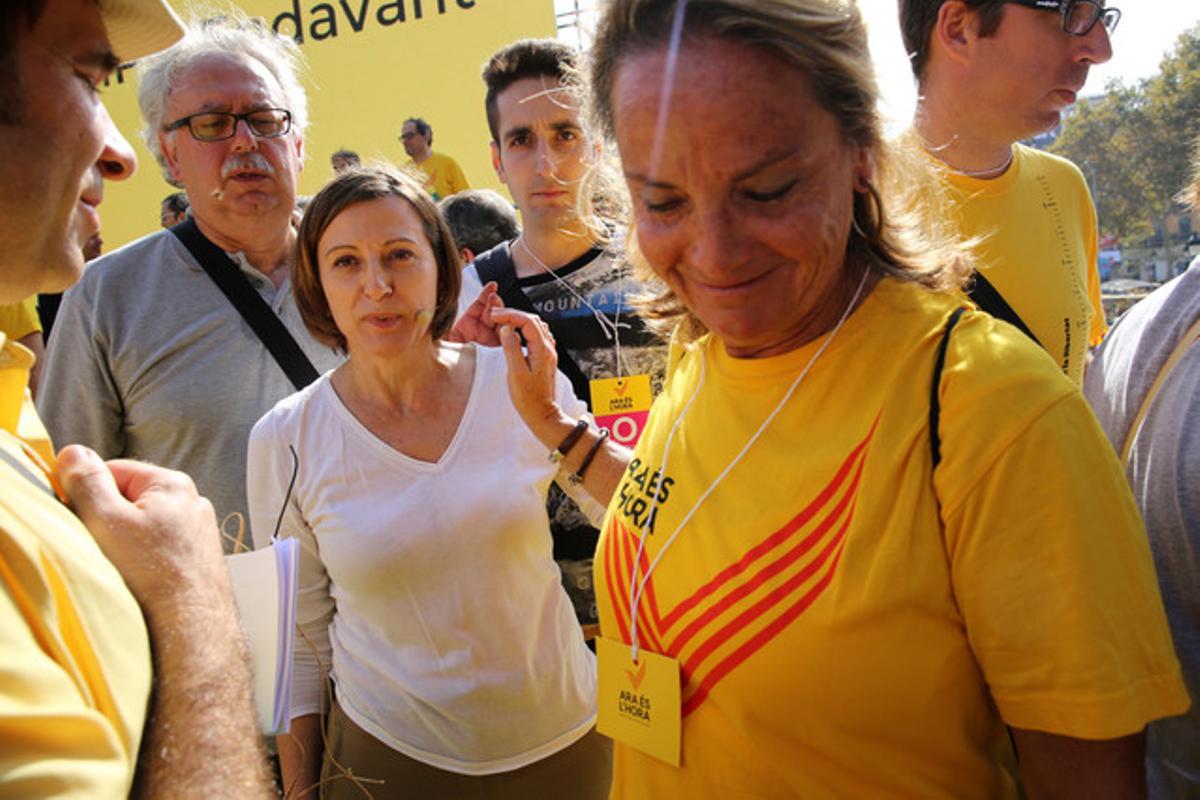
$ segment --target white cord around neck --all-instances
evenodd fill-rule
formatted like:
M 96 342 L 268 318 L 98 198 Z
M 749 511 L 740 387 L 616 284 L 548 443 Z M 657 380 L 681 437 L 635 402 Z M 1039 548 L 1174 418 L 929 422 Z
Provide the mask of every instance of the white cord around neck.
M 616 301 L 616 320 L 609 320 L 605 314 L 597 309 L 577 290 L 561 277 L 533 252 L 522 233 L 516 241 L 534 262 L 539 267 L 588 309 L 599 325 L 606 338 L 614 343 L 616 378 L 622 378 L 624 374 L 620 337 L 620 328 L 623 324 L 628 328 L 628 323 L 620 323 L 620 314 L 623 301 L 623 272 L 619 271 Z
M 651 574 L 687 524 L 693 517 L 701 505 L 741 460 L 785 406 L 816 362 L 829 346 L 855 307 L 866 284 L 870 269 L 864 269 L 863 275 L 853 296 L 835 325 L 774 408 L 738 453 L 691 506 L 651 563 L 639 583 L 637 576 L 638 566 L 644 551 L 648 523 L 654 518 L 658 504 L 658 492 L 651 499 L 650 508 L 640 528 L 639 545 L 632 565 L 630 581 L 631 657 L 636 664 L 639 647 L 637 628 L 639 604 Z M 706 374 L 706 359 L 700 351 L 700 373 L 696 387 L 668 434 L 658 475 L 665 479 L 670 447 L 675 435 L 702 388 Z

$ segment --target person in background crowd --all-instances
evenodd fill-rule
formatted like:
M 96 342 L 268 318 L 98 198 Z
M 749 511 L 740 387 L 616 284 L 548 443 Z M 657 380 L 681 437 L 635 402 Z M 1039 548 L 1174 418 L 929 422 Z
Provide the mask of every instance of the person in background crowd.
M 1152 723 L 1148 728 L 1146 764 L 1150 797 L 1162 800 L 1200 796 L 1200 710 L 1195 701 L 1200 695 L 1200 526 L 1200 358 L 1200 258 L 1194 258 L 1187 271 L 1136 304 L 1117 321 L 1095 354 L 1085 377 L 1085 393 L 1104 430 L 1119 453 L 1147 529 L 1168 620 L 1193 704 L 1189 714 Z M 1192 163 L 1192 183 L 1178 199 L 1190 208 L 1200 208 L 1200 142 L 1197 138 Z
M 1144 726 L 1188 708 L 1140 519 L 1119 466 L 1077 387 L 1020 332 L 964 304 L 958 291 L 971 267 L 956 251 L 895 212 L 912 201 L 879 188 L 904 185 L 883 139 L 865 27 L 856 5 L 838 0 L 611 0 L 598 23 L 587 72 L 593 111 L 618 148 L 633 214 L 634 255 L 653 275 L 648 311 L 673 329 L 670 375 L 622 476 L 620 451 L 602 447 L 590 469 L 616 477 L 594 569 L 603 637 L 597 644 L 602 730 L 617 735 L 613 797 L 1017 797 L 1010 733 L 1028 797 L 1136 797 L 1144 793 Z M 543 444 L 559 440 L 576 422 L 546 391 L 554 364 L 551 340 L 535 326 L 519 325 L 528 347 L 525 371 L 511 366 L 521 349 L 516 332 L 502 327 L 515 406 Z M 638 741 L 645 724 L 661 726 L 657 740 Z M 676 706 L 660 686 L 674 686 L 682 684 Z M 665 747 L 677 725 L 680 749 Z
M 320 777 L 323 798 L 360 798 L 361 790 L 346 774 L 376 781 L 380 797 L 607 798 L 611 768 L 611 744 L 592 730 L 595 716 L 595 660 L 586 647 L 554 565 L 544 499 L 550 482 L 567 477 L 528 431 L 507 398 L 504 357 L 498 350 L 443 341 L 455 318 L 461 266 L 452 234 L 417 180 L 388 169 L 368 168 L 338 176 L 315 196 L 301 225 L 296 263 L 296 299 L 313 336 L 348 353 L 348 360 L 303 391 L 282 401 L 254 427 L 250 440 L 247 479 L 255 543 L 265 547 L 279 515 L 282 534 L 300 538 L 301 554 L 292 731 L 278 742 L 288 797 L 310 796 Z M 576 414 L 585 412 L 563 377 L 554 389 L 559 402 Z M 330 672 L 335 686 L 332 708 L 323 703 Z M 321 711 L 330 714 L 323 739 Z
M 184 475 L 133 461 L 104 462 L 84 447 L 66 447 L 56 457 L 31 405 L 22 402 L 30 352 L 5 340 L 0 373 L 0 637 L 0 797 L 271 797 L 269 776 L 256 732 L 245 646 L 221 554 L 213 510 Z M 114 128 L 97 91 L 117 65 L 168 46 L 182 34 L 170 7 L 156 0 L 15 0 L 0 18 L 0 147 L 8 155 L 0 168 L 0 303 L 65 289 L 82 273 L 84 244 L 98 233 L 104 179 L 121 180 L 131 175 L 137 162 L 129 145 Z
M 313 377 L 341 362 L 341 356 L 309 337 L 294 303 L 289 277 L 295 232 L 292 222 L 307 113 L 307 100 L 297 77 L 301 56 L 293 42 L 234 15 L 191 26 L 183 42 L 140 65 L 139 101 L 146 124 L 145 140 L 169 178 L 186 189 L 191 202 L 189 219 L 170 230 L 159 231 L 97 260 L 64 298 L 48 353 L 39 408 L 56 443 L 84 443 L 107 458 L 135 456 L 187 472 L 216 508 L 219 520 L 246 513 L 244 463 L 249 428 L 278 400 L 296 390 L 295 382 L 180 237 L 211 248 L 208 265 L 279 326 L 268 335 L 276 344 L 293 346 Z M 232 534 L 225 547 L 235 548 Z
M 1092 65 L 1104 63 L 1113 55 L 1109 37 L 1121 16 L 1119 10 L 1088 0 L 899 0 L 900 27 L 918 85 L 919 104 L 907 142 L 941 168 L 917 202 L 932 208 L 928 216 L 947 220 L 966 240 L 975 239 L 978 271 L 970 288 L 971 297 L 982 309 L 1020 328 L 1041 345 L 1075 383 L 1081 383 L 1089 347 L 1098 344 L 1107 328 L 1100 297 L 1098 229 L 1096 214 L 1085 180 L 1077 167 L 1064 159 L 1017 143 L 1058 126 L 1063 110 L 1074 103 Z
M 409 166 L 419 170 L 426 176 L 426 188 L 436 202 L 459 192 L 470 188 L 465 176 L 456 161 L 448 155 L 432 152 L 433 134 L 431 126 L 422 118 L 410 118 L 403 123 L 400 139 L 404 149 L 410 159 Z
M 168 195 L 162 200 L 160 210 L 160 221 L 162 229 L 170 228 L 181 222 L 186 218 L 190 203 L 186 192 L 175 192 Z
M 498 193 L 492 190 L 466 190 L 446 198 L 439 203 L 439 210 L 453 234 L 464 265 L 472 262 L 477 254 L 487 251 L 502 243 L 516 238 L 520 232 L 517 215 L 512 205 Z
M 587 220 L 579 214 L 580 181 L 596 162 L 598 145 L 585 129 L 578 103 L 566 83 L 577 64 L 578 52 L 554 40 L 522 40 L 496 51 L 484 66 L 485 108 L 490 133 L 493 166 L 520 209 L 523 227 L 519 236 L 481 254 L 465 269 L 459 314 L 464 314 L 486 284 L 496 282 L 500 299 L 511 308 L 533 312 L 550 325 L 558 345 L 558 366 L 571 381 L 574 390 L 622 446 L 631 446 L 637 439 L 636 415 L 648 412 L 651 396 L 661 386 L 667 346 L 642 322 L 631 301 L 643 290 L 619 256 L 621 233 L 612 223 L 595 215 Z M 599 532 L 555 485 L 548 499 L 557 561 L 581 622 L 593 637 L 597 620 L 591 567 Z M 609 400 L 619 397 L 633 402 L 624 414 L 609 414 Z
M 360 166 L 361 162 L 359 155 L 356 152 L 344 149 L 340 149 L 331 154 L 331 164 L 335 174 L 340 174 L 350 168 Z

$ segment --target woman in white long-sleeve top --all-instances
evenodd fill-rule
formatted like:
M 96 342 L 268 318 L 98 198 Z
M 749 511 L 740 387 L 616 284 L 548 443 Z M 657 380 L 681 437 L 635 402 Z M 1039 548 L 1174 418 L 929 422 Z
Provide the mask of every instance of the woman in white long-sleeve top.
M 461 267 L 451 235 L 425 191 L 404 175 L 378 168 L 344 173 L 314 197 L 301 224 L 294 278 L 298 305 L 313 335 L 348 352 L 346 363 L 280 403 L 255 426 L 250 438 L 248 476 L 252 528 L 257 546 L 266 544 L 280 517 L 280 535 L 299 537 L 301 550 L 292 733 L 279 739 L 283 777 L 290 797 L 314 796 L 319 781 L 322 797 L 363 796 L 344 773 L 385 782 L 365 784 L 377 796 L 457 796 L 467 790 L 485 797 L 557 795 L 560 788 L 576 797 L 606 797 L 611 773 L 610 747 L 595 732 L 595 668 L 553 561 L 544 497 L 560 469 L 522 422 L 509 399 L 503 351 L 445 341 L 454 318 Z M 560 402 L 584 413 L 561 374 L 556 386 Z M 324 702 L 326 669 L 334 682 L 332 703 Z M 321 736 L 322 713 L 328 714 L 327 736 Z

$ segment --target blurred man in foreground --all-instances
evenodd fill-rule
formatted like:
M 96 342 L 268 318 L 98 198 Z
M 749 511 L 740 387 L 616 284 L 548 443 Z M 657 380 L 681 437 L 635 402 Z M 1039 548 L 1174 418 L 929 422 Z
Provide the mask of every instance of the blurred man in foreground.
M 66 447 L 55 462 L 52 447 L 23 390 L 32 358 L 26 349 L 4 340 L 0 378 L 0 675 L 0 795 L 18 797 L 268 797 L 269 779 L 256 734 L 245 648 L 219 547 L 213 511 L 185 475 L 130 461 L 104 462 L 85 447 Z M 0 170 L 0 303 L 39 293 L 61 291 L 81 276 L 84 244 L 98 232 L 103 179 L 123 179 L 133 173 L 136 158 L 99 101 L 98 88 L 118 63 L 164 48 L 180 36 L 178 21 L 162 0 L 157 0 L 40 0 L 13 0 L 0 20 L 0 148 L 9 155 Z

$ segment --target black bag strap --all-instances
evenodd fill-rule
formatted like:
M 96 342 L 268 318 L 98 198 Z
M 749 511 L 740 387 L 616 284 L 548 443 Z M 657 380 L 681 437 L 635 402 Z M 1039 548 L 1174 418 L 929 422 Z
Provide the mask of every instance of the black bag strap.
M 978 271 L 974 274 L 973 283 L 967 295 L 984 311 L 999 319 L 1015 326 L 1033 341 L 1041 347 L 1040 342 L 1017 313 L 982 272 Z
M 481 283 L 485 285 L 493 281 L 497 283 L 497 293 L 507 307 L 532 314 L 540 317 L 532 302 L 521 287 L 517 278 L 511 252 L 507 246 L 499 246 L 477 257 L 474 264 Z M 590 383 L 570 353 L 564 342 L 571 337 L 559 329 L 557 321 L 546 320 L 555 338 L 558 363 L 558 369 L 569 379 L 576 397 L 584 401 L 591 411 Z
M 225 252 L 206 238 L 198 228 L 193 218 L 189 217 L 183 222 L 173 226 L 170 230 L 188 250 L 267 348 L 297 390 L 301 390 L 318 378 L 318 372 L 281 320 L 251 285 L 240 269 Z
M 940 413 L 939 389 L 943 372 L 950 335 L 966 308 L 960 306 L 949 317 L 944 328 L 936 357 L 931 386 L 929 421 L 932 462 L 934 469 L 941 463 L 941 444 L 939 431 Z M 1010 743 L 1016 760 L 1020 760 L 1011 726 L 1006 726 Z
M 960 306 L 951 314 L 945 326 L 936 356 L 931 386 L 929 413 L 930 442 L 933 468 L 937 468 L 941 459 L 941 445 L 939 429 L 940 417 L 940 401 L 939 394 L 941 379 L 944 368 L 950 334 L 966 309 Z

